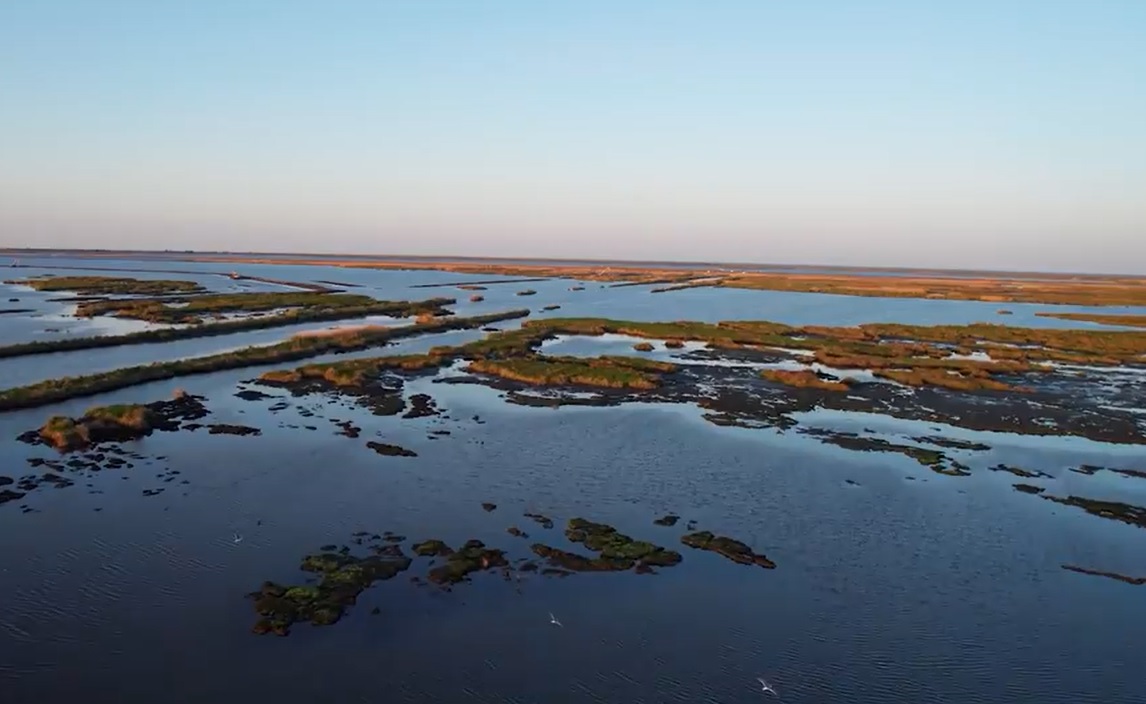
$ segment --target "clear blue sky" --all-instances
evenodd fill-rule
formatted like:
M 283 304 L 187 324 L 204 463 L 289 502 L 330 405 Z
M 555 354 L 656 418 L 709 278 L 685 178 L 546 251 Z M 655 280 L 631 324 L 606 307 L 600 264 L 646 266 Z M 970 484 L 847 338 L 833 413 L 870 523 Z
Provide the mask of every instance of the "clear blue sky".
M 0 245 L 579 257 L 988 267 L 1146 273 L 1146 0 L 575 0 L 263 0 L 10 0 L 0 3 Z

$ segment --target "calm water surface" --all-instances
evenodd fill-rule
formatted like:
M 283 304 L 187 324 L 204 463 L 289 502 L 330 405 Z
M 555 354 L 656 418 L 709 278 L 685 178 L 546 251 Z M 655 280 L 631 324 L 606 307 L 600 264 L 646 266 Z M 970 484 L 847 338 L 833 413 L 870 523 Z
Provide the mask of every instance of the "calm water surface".
M 1146 588 L 1061 571 L 1066 562 L 1146 576 L 1144 531 L 1013 491 L 1013 476 L 985 469 L 999 461 L 1049 472 L 1048 493 L 1107 497 L 1146 505 L 1146 480 L 1066 471 L 1082 462 L 1146 469 L 1142 451 L 1077 440 L 941 431 L 992 445 L 988 453 L 952 453 L 973 468 L 970 478 L 937 476 L 904 456 L 852 453 L 793 433 L 713 427 L 691 406 L 633 404 L 617 408 L 532 409 L 508 404 L 492 389 L 420 379 L 407 384 L 407 393 L 431 393 L 447 416 L 422 419 L 382 418 L 316 397 L 292 399 L 286 411 L 267 410 L 279 399 L 245 402 L 232 395 L 258 368 L 157 383 L 47 408 L 0 415 L 1 475 L 25 474 L 25 457 L 51 454 L 11 440 L 53 413 L 77 414 L 93 403 L 155 400 L 180 386 L 208 397 L 211 420 L 258 426 L 261 438 L 160 433 L 129 446 L 152 459 L 129 470 L 106 470 L 67 489 L 43 488 L 0 508 L 0 686 L 4 702 L 127 702 L 760 702 L 756 675 L 769 679 L 787 702 L 1133 703 L 1143 701 L 1141 634 L 1146 627 Z M 520 593 L 492 574 L 443 595 L 400 578 L 369 588 L 343 621 L 331 628 L 297 627 L 288 639 L 252 637 L 253 609 L 243 595 L 267 579 L 294 581 L 300 556 L 361 529 L 457 543 L 473 537 L 522 555 L 534 539 L 556 544 L 563 521 L 579 514 L 671 548 L 684 529 L 656 527 L 651 520 L 670 511 L 748 543 L 779 563 L 773 572 L 744 567 L 686 548 L 684 563 L 654 576 L 608 574 L 525 580 Z M 485 304 L 458 304 L 459 313 L 561 303 L 559 314 L 655 319 L 765 318 L 790 322 L 970 322 L 998 306 L 930 301 L 885 301 L 819 296 L 707 290 L 652 295 L 639 287 L 569 292 L 570 281 L 490 286 Z M 371 296 L 409 299 L 411 283 L 465 280 L 451 273 L 326 271 L 316 279 L 373 281 Z M 201 353 L 236 345 L 234 338 L 85 352 L 94 366 Z M 858 414 L 816 412 L 801 421 L 903 437 L 933 427 Z M 83 363 L 43 358 L 0 360 L 0 380 L 60 374 Z M 389 352 L 414 352 L 477 338 L 477 330 L 403 341 Z M 374 436 L 417 451 L 418 458 L 380 457 L 363 446 Z M 333 419 L 354 419 L 364 433 L 357 441 L 334 435 Z M 559 523 L 549 532 L 521 517 L 522 511 L 541 511 Z M 302 280 L 301 267 L 268 267 L 275 278 Z M 155 475 L 170 467 L 190 484 L 164 483 Z M 532 534 L 524 543 L 504 533 L 511 524 Z M 449 289 L 413 289 L 414 295 L 456 295 Z M 512 295 L 525 286 L 540 292 L 529 299 Z M 549 626 L 548 612 L 557 613 L 565 628 Z M 432 441 L 429 430 L 452 432 Z

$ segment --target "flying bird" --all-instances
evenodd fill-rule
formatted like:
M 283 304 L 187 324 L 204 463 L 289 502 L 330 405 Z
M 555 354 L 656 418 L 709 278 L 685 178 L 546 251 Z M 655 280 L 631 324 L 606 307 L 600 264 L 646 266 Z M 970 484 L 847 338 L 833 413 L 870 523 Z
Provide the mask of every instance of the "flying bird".
M 549 613 L 550 621 L 551 624 L 561 627 L 564 625 L 555 617 L 553 613 Z
M 235 533 L 232 540 L 234 544 L 238 544 L 242 542 L 243 538 L 240 534 L 236 533 Z
M 762 692 L 770 692 L 778 697 L 778 694 L 771 685 L 766 682 L 763 678 L 757 677 L 758 682 L 762 685 Z

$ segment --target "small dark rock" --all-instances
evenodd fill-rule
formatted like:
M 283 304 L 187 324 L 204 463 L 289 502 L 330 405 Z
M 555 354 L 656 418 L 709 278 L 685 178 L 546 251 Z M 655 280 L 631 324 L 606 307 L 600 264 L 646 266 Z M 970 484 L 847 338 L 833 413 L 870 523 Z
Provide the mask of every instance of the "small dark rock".
M 233 394 L 238 398 L 249 401 L 266 400 L 274 397 L 256 390 L 246 389 Z
M 416 453 L 410 450 L 395 445 L 373 441 L 369 441 L 366 446 L 373 450 L 378 454 L 386 456 L 417 457 Z
M 222 434 L 242 436 L 261 435 L 261 429 L 241 425 L 223 424 L 213 424 L 209 426 L 209 434 L 215 435 Z

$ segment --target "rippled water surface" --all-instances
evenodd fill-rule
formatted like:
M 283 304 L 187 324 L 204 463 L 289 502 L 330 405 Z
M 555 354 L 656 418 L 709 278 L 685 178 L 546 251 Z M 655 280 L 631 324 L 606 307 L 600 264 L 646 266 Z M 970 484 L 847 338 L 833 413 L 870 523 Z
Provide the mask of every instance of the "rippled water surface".
M 1146 506 L 1146 479 L 1068 471 L 1082 463 L 1146 469 L 1146 454 L 1133 446 L 941 428 L 942 434 L 987 443 L 989 452 L 952 452 L 973 470 L 969 477 L 941 477 L 904 456 L 846 451 L 796 433 L 716 427 L 691 406 L 634 404 L 611 408 L 525 408 L 487 387 L 436 383 L 432 376 L 406 382 L 406 394 L 429 393 L 445 415 L 426 418 L 381 417 L 319 396 L 243 401 L 236 385 L 263 370 L 249 369 L 161 382 L 39 409 L 0 414 L 0 476 L 27 474 L 26 458 L 53 454 L 13 440 L 55 412 L 76 415 L 92 404 L 165 399 L 177 386 L 207 397 L 210 420 L 259 427 L 259 438 L 164 432 L 125 446 L 143 456 L 132 469 L 103 471 L 64 489 L 42 488 L 0 508 L 0 702 L 237 702 L 760 702 L 757 675 L 770 680 L 785 702 L 1142 703 L 1146 588 L 1061 570 L 1068 562 L 1146 576 L 1144 531 L 1012 490 L 1013 476 L 986 469 L 1001 462 L 1046 471 L 1048 493 L 1098 496 Z M 250 635 L 255 614 L 244 595 L 265 580 L 297 581 L 300 556 L 361 530 L 459 542 L 472 538 L 524 555 L 533 539 L 552 543 L 572 515 L 604 521 L 631 535 L 684 551 L 684 563 L 655 575 L 581 574 L 564 579 L 526 577 L 519 591 L 491 573 L 444 594 L 409 583 L 425 566 L 367 589 L 341 622 L 327 629 L 298 624 L 288 639 Z M 561 304 L 547 315 L 587 315 L 656 320 L 761 318 L 793 323 L 962 322 L 993 318 L 999 305 L 700 289 L 655 295 L 643 287 L 569 289 L 570 281 L 492 285 L 483 304 L 468 303 L 469 292 L 411 285 L 493 278 L 434 272 L 385 272 L 294 266 L 249 267 L 163 262 L 170 269 L 356 283 L 378 298 L 459 297 L 459 314 Z M 0 361 L 0 386 L 275 341 L 298 331 L 284 328 L 221 338 Z M 686 520 L 744 541 L 779 564 L 775 571 L 745 567 L 678 545 Z M 803 420 L 894 437 L 928 432 L 929 425 L 824 410 Z M 413 352 L 478 338 L 479 331 L 406 339 L 385 353 Z M 17 332 L 0 316 L 0 343 L 32 338 L 45 319 L 23 316 Z M 381 457 L 363 445 L 373 437 L 414 450 L 418 458 Z M 1061 324 L 1032 314 L 1050 307 L 1012 305 L 1008 324 Z M 598 354 L 582 339 L 565 339 L 545 349 L 556 354 Z M 337 436 L 332 419 L 351 419 L 364 429 L 360 440 Z M 549 514 L 559 525 L 549 532 L 521 517 L 526 510 Z M 592 342 L 623 354 L 632 341 L 612 338 Z M 672 529 L 651 522 L 669 511 L 684 519 Z M 513 524 L 532 534 L 524 542 L 504 532 Z M 225 278 L 204 276 L 213 287 L 229 285 Z

